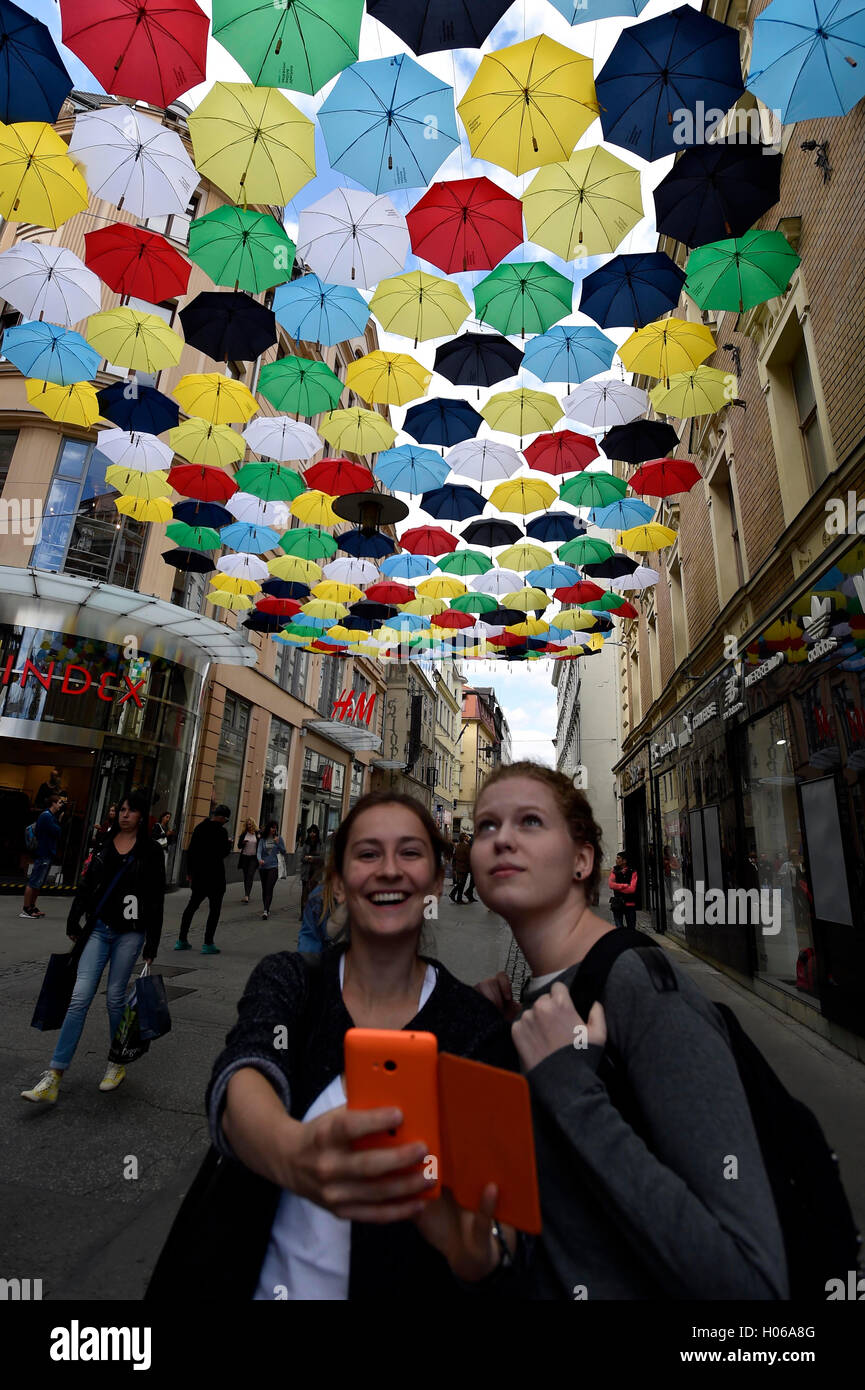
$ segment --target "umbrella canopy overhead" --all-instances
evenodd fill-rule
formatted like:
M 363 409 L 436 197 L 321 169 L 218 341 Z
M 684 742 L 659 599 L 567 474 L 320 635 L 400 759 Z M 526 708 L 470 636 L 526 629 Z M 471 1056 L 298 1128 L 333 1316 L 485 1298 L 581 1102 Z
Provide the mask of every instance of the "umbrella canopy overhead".
M 579 386 L 564 399 L 563 404 L 567 416 L 592 430 L 603 431 L 615 425 L 626 423 L 642 414 L 648 406 L 648 395 L 644 390 L 616 380 L 590 381 Z
M 80 334 L 48 322 L 27 322 L 4 330 L 2 342 L 3 355 L 26 376 L 37 378 L 61 385 L 66 385 L 89 380 L 95 376 L 99 368 L 101 357 Z
M 510 478 L 521 466 L 520 454 L 510 446 L 488 439 L 473 439 L 454 446 L 447 455 L 447 464 L 454 473 L 471 478 L 480 483 Z
M 676 374 L 670 378 L 668 383 L 658 383 L 649 393 L 653 406 L 658 413 L 681 419 L 716 413 L 738 396 L 738 387 L 736 377 L 721 370 L 701 364 L 690 372 Z
M 437 556 L 457 548 L 457 539 L 442 528 L 425 525 L 403 531 L 399 539 L 402 548 L 414 554 Z
M 476 411 L 465 400 L 448 398 L 432 398 L 408 409 L 402 429 L 420 443 L 450 447 L 476 435 L 484 417 Z
M 212 424 L 202 418 L 192 416 L 183 423 L 170 431 L 169 440 L 175 452 L 191 463 L 221 467 L 239 464 L 245 451 L 242 437 L 226 425 Z
M 387 197 L 358 190 L 338 188 L 301 212 L 298 229 L 298 257 L 325 280 L 352 287 L 371 288 L 382 278 L 399 273 L 403 269 L 410 247 L 409 235 L 405 219 Z
M 216 82 L 187 119 L 197 167 L 201 175 L 212 180 L 233 202 L 245 205 L 249 202 L 285 206 L 315 174 L 314 123 L 277 90 L 240 83 Z
M 600 455 L 594 439 L 569 429 L 540 434 L 523 452 L 531 469 L 548 473 L 557 476 L 580 471 Z
M 3 57 L 0 67 L 0 121 L 6 124 L 22 122 L 54 122 L 73 84 L 47 25 L 8 0 L 0 2 L 0 45 Z
M 516 375 L 519 371 L 523 358 L 523 352 L 500 334 L 469 331 L 437 347 L 433 369 L 454 384 L 463 385 L 491 386 Z
M 474 287 L 475 312 L 481 322 L 487 322 L 504 334 L 542 333 L 554 323 L 571 312 L 573 296 L 573 281 L 543 262 L 507 263 L 499 266 Z
M 86 338 L 109 361 L 117 365 L 153 373 L 178 364 L 184 345 L 182 339 L 157 315 L 123 306 L 91 315 L 87 323 Z
M 64 386 L 37 379 L 31 379 L 26 382 L 25 388 L 28 402 L 58 423 L 74 425 L 90 428 L 99 417 L 96 388 L 86 381 Z
M 341 496 L 351 493 L 363 492 L 374 487 L 374 477 L 367 468 L 343 458 L 326 458 L 305 470 L 304 479 L 308 488 L 325 492 L 333 496 Z
M 55 324 L 68 326 L 99 310 L 101 299 L 101 288 L 98 277 L 72 252 L 65 248 L 32 241 L 21 241 L 0 253 L 0 293 L 9 304 L 28 318 L 45 318 Z
M 567 260 L 577 256 L 589 256 L 613 252 L 643 215 L 639 171 L 598 144 L 574 152 L 567 161 L 544 167 L 536 175 L 522 197 L 528 234 L 531 240 Z
M 471 522 L 461 533 L 461 538 L 470 544 L 493 548 L 514 543 L 524 538 L 524 533 L 515 523 L 501 519 L 490 519 Z
M 618 459 L 630 464 L 638 464 L 650 459 L 657 459 L 678 446 L 679 440 L 674 428 L 665 422 L 654 420 L 641 420 L 637 419 L 623 426 L 615 426 L 605 434 L 601 441 L 601 447 L 608 458 Z
M 527 535 L 537 541 L 550 544 L 563 543 L 585 533 L 585 527 L 578 518 L 569 513 L 551 511 L 528 522 L 526 526 Z
M 218 373 L 185 374 L 172 393 L 186 412 L 191 415 L 196 415 L 213 424 L 226 424 L 249 421 L 257 412 L 258 406 L 256 400 L 244 383 Z M 267 369 L 262 368 L 262 378 Z
M 82 61 L 109 94 L 143 100 L 157 107 L 167 107 L 186 91 L 204 81 L 209 20 L 195 0 L 64 0 L 62 12 L 62 40 Z
M 87 209 L 88 193 L 83 174 L 72 159 L 66 143 L 48 123 L 24 122 L 0 127 L 0 214 L 9 222 L 30 222 L 37 226 L 55 229 L 75 214 Z
M 362 334 L 369 319 L 369 310 L 366 302 L 356 289 L 346 286 L 322 281 L 316 274 L 309 273 L 287 284 L 279 285 L 274 298 L 273 307 L 277 320 L 295 339 L 331 345 Z
M 661 498 L 687 492 L 699 481 L 701 475 L 695 465 L 688 460 L 673 458 L 660 458 L 642 465 L 629 479 L 629 486 L 635 493 Z
M 458 286 L 451 281 L 417 270 L 380 281 L 370 301 L 370 309 L 386 330 L 399 335 L 413 338 L 415 344 L 426 339 L 443 337 L 459 329 L 469 312 L 469 306 Z
M 213 0 L 213 35 L 237 61 L 256 86 L 281 88 L 313 95 L 342 69 L 357 59 L 364 0 L 330 0 L 326 8 L 312 0 L 289 0 L 277 6 L 268 0 Z
M 785 0 L 774 0 L 755 19 L 748 89 L 773 111 L 780 111 L 783 123 L 847 114 L 865 95 L 865 34 L 863 30 L 861 0 L 812 0 L 806 5 Z
M 420 508 L 436 519 L 452 521 L 463 521 L 480 514 L 486 506 L 486 498 L 474 488 L 451 483 L 423 494 L 420 501 Z
M 217 361 L 252 361 L 277 343 L 276 321 L 273 312 L 247 294 L 222 290 L 215 292 L 206 291 L 198 294 L 179 313 L 186 342 Z
M 262 366 L 259 378 L 259 392 L 280 411 L 288 411 L 310 418 L 333 408 L 338 402 L 344 386 L 331 369 L 322 361 L 290 356 Z
M 194 218 L 189 227 L 189 256 L 218 285 L 230 286 L 254 293 L 260 293 L 289 279 L 295 259 L 295 244 L 271 215 L 246 208 L 222 205 L 204 216 Z
M 657 230 L 692 248 L 727 237 L 741 237 L 777 202 L 780 194 L 781 153 L 766 145 L 733 139 L 717 139 L 684 150 L 666 176 L 654 189 Z
M 392 446 L 396 437 L 396 429 L 377 411 L 354 408 L 343 410 L 336 410 L 322 420 L 318 429 L 327 442 L 352 454 L 366 454 L 388 449 Z
M 530 478 L 520 478 L 507 481 L 499 484 L 493 489 L 489 500 L 492 506 L 503 512 L 515 512 L 522 515 L 534 512 L 548 510 L 559 494 L 552 486 L 543 480 Z
M 675 318 L 668 318 L 649 324 L 633 333 L 619 349 L 619 356 L 628 370 L 667 380 L 672 376 L 689 370 L 698 365 L 714 352 L 716 347 L 715 339 L 707 326 Z
M 527 343 L 523 366 L 544 382 L 566 382 L 570 391 L 572 383 L 578 383 L 610 368 L 616 349 L 616 344 L 594 326 L 574 325 L 556 325 Z
M 562 500 L 576 507 L 602 507 L 624 496 L 627 485 L 625 480 L 603 471 L 582 472 L 567 481 L 562 487 L 559 494 Z M 558 552 L 561 557 L 564 547 Z
M 449 472 L 448 464 L 430 449 L 409 445 L 380 452 L 374 466 L 374 473 L 388 488 L 409 493 L 419 493 L 442 486 Z
M 136 381 L 134 391 L 129 391 L 129 382 L 117 382 L 98 391 L 98 402 L 101 415 L 123 430 L 139 430 L 158 435 L 179 425 L 179 408 L 176 402 L 155 388 L 142 385 Z
M 406 217 L 414 254 L 430 262 L 447 273 L 492 268 L 523 241 L 523 209 L 519 200 L 486 177 L 437 182 L 417 202 Z
M 152 304 L 187 293 L 191 265 L 163 236 L 125 223 L 116 223 L 84 234 L 86 264 L 115 292 L 140 298 Z
M 346 372 L 345 384 L 365 401 L 373 403 L 404 404 L 426 393 L 432 373 L 413 358 L 405 354 L 377 350 L 349 363 Z
M 200 181 L 198 172 L 187 154 L 179 135 L 156 120 L 126 105 L 100 108 L 77 116 L 68 148 L 69 155 L 82 165 L 91 195 L 102 198 L 136 217 L 144 218 L 159 215 L 185 214 L 188 204 Z
M 740 313 L 784 292 L 801 260 L 780 231 L 755 229 L 746 232 L 742 237 L 711 243 L 695 249 L 690 255 L 686 268 L 685 291 L 703 309 L 726 309 Z
M 563 413 L 558 401 L 551 394 L 522 388 L 511 391 L 498 393 L 490 397 L 481 413 L 493 429 L 522 436 L 551 428 L 561 417 Z
M 367 0 L 368 13 L 392 30 L 417 54 L 455 48 L 479 48 L 509 7 L 510 0 L 472 0 L 471 4 L 455 4 L 451 0 L 395 0 Z
M 252 421 L 243 431 L 243 438 L 250 449 L 259 455 L 282 462 L 290 460 L 307 460 L 322 449 L 323 441 L 311 426 L 286 416 L 262 416 Z
M 677 306 L 686 274 L 665 252 L 649 252 L 618 256 L 586 277 L 581 286 L 580 311 L 593 319 L 603 327 L 641 327 Z
M 299 474 L 274 462 L 251 462 L 243 465 L 234 476 L 237 486 L 246 492 L 264 500 L 274 500 L 289 502 L 306 490 L 306 484 Z
M 650 521 L 654 513 L 654 509 L 637 498 L 621 498 L 600 507 L 593 507 L 588 520 L 600 530 L 613 530 L 618 531 Z

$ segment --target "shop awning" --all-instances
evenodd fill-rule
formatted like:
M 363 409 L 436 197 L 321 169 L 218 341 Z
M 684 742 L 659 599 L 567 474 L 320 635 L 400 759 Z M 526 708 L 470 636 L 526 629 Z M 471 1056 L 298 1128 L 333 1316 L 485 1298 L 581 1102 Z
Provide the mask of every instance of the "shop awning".
M 303 727 L 341 747 L 351 752 L 380 751 L 382 740 L 366 729 L 337 721 L 308 719 L 303 721 Z

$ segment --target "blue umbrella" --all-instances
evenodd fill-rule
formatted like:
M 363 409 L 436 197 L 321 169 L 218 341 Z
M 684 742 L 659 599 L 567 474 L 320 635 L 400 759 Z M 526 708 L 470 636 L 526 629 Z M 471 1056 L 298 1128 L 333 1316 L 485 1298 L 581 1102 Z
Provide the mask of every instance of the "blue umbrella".
M 609 369 L 616 351 L 616 344 L 595 326 L 555 325 L 544 333 L 531 339 L 525 349 L 523 366 L 544 382 L 567 382 L 569 392 L 572 383 L 577 384 Z
M 73 83 L 47 26 L 8 0 L 0 0 L 0 120 L 6 124 L 20 122 L 55 122 L 64 101 L 72 89 Z
M 595 83 L 604 138 L 651 161 L 680 151 L 683 146 L 704 143 L 709 129 L 695 129 L 695 119 L 706 121 L 705 113 L 714 110 L 725 113 L 743 93 L 737 29 L 713 19 L 684 4 L 670 12 L 623 30 Z
M 136 381 L 115 383 L 97 392 L 97 401 L 101 415 L 123 430 L 160 434 L 178 425 L 180 414 L 178 403 L 153 387 L 143 386 Z
M 394 553 L 396 548 L 394 542 L 379 530 L 367 535 L 360 529 L 354 529 L 343 533 L 336 537 L 339 549 L 352 557 L 376 560 Z
M 28 322 L 6 329 L 3 335 L 3 353 L 24 376 L 47 381 L 64 386 L 93 379 L 98 369 L 102 358 L 79 333 L 47 322 Z
M 647 252 L 617 256 L 583 279 L 581 288 L 580 311 L 604 327 L 643 327 L 677 306 L 686 274 L 665 252 Z
M 428 628 L 430 624 L 430 617 L 407 613 L 398 613 L 388 620 L 386 625 L 391 628 L 415 631 Z
M 569 513 L 549 512 L 541 515 L 527 524 L 525 529 L 528 536 L 543 543 L 553 543 L 564 542 L 585 534 L 586 528 L 577 517 Z
M 301 600 L 309 596 L 311 587 L 300 583 L 275 579 L 270 579 L 262 582 L 262 591 L 269 596 L 279 598 L 285 598 Z
M 173 518 L 192 526 L 207 527 L 218 529 L 231 525 L 233 520 L 231 513 L 225 508 L 215 503 L 196 500 L 192 499 L 177 503 L 172 508 Z
M 470 487 L 457 484 L 448 484 L 423 494 L 420 504 L 421 509 L 436 519 L 462 521 L 479 515 L 486 507 L 486 498 L 478 491 Z
M 425 187 L 450 153 L 459 146 L 453 89 L 404 54 L 353 64 L 341 73 L 332 91 L 317 112 L 332 168 L 347 174 L 374 193 L 382 193 L 398 188 Z
M 589 522 L 602 530 L 625 529 L 648 522 L 654 515 L 654 509 L 640 499 L 632 498 L 624 498 L 601 508 L 592 508 L 589 513 Z
M 259 555 L 276 547 L 279 541 L 279 532 L 269 527 L 238 521 L 220 530 L 220 537 L 223 545 L 235 550 Z
M 405 445 L 382 452 L 378 455 L 372 471 L 388 488 L 411 493 L 420 493 L 443 484 L 450 471 L 448 465 L 432 450 L 411 445 Z
M 476 436 L 484 418 L 463 399 L 433 398 L 408 408 L 402 429 L 420 443 L 450 447 L 465 440 Z
M 383 574 L 389 579 L 411 579 L 421 576 L 428 576 L 436 567 L 435 561 L 425 556 L 417 556 L 407 552 L 401 552 L 383 559 L 380 567 Z
M 773 0 L 755 20 L 750 71 L 746 87 L 771 109 L 780 112 L 783 124 L 847 114 L 865 95 L 865 11 L 862 0 Z
M 590 5 L 587 0 L 550 0 L 556 9 L 566 18 L 571 25 L 615 17 L 637 18 L 649 0 L 592 0 Z
M 570 566 L 560 563 L 552 563 L 540 569 L 529 571 L 526 576 L 529 585 L 543 589 L 565 588 L 577 583 L 581 577 L 578 570 Z
M 277 320 L 295 340 L 332 345 L 363 334 L 369 318 L 369 309 L 366 302 L 355 288 L 322 281 L 317 275 L 310 273 L 277 287 L 273 303 L 273 310 Z

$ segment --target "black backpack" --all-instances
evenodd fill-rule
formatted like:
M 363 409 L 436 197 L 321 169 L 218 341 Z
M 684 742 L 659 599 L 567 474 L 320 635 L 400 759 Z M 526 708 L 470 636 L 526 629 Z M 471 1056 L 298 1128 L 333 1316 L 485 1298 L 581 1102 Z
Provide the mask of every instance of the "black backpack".
M 846 1282 L 848 1271 L 857 1270 L 861 1240 L 840 1177 L 837 1156 L 831 1151 L 814 1112 L 788 1092 L 728 1006 L 714 1004 L 724 1022 L 753 1121 L 773 1194 L 785 1244 L 791 1300 L 825 1301 L 827 1281 L 839 1278 Z M 679 990 L 676 976 L 667 954 L 642 933 L 621 928 L 603 935 L 584 958 L 571 985 L 571 998 L 582 1019 L 586 1020 L 593 1002 L 602 999 L 608 973 L 621 952 L 636 948 L 658 991 Z M 611 1049 L 607 1047 L 599 1072 L 614 1105 L 637 1131 L 641 1132 L 639 1103 Z

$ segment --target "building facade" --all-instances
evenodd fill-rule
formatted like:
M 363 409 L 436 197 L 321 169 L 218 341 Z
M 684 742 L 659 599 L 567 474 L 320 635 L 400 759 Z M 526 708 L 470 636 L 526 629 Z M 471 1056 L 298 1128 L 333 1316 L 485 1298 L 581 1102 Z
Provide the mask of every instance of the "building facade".
M 436 783 L 436 710 L 437 688 L 432 662 L 398 662 L 389 663 L 387 670 L 381 755 L 373 765 L 371 790 L 389 790 L 413 796 L 432 813 Z
M 497 767 L 512 760 L 510 729 L 493 688 L 466 685 L 463 690 L 461 715 L 462 727 L 459 739 L 460 767 L 459 795 L 455 805 L 453 830 L 455 834 L 464 831 L 473 832 L 475 803 L 486 776 Z
M 433 673 L 436 686 L 435 743 L 434 759 L 435 773 L 433 815 L 441 831 L 448 838 L 452 838 L 455 807 L 459 793 L 460 771 L 459 739 L 461 724 L 462 692 L 465 681 L 454 662 L 438 662 Z
M 609 873 L 621 844 L 621 808 L 613 769 L 619 758 L 621 747 L 618 701 L 618 649 L 612 642 L 608 642 L 592 656 L 569 661 L 553 661 L 552 682 L 557 692 L 556 766 L 586 793 L 602 835 L 602 898 L 604 894 L 603 882 Z

